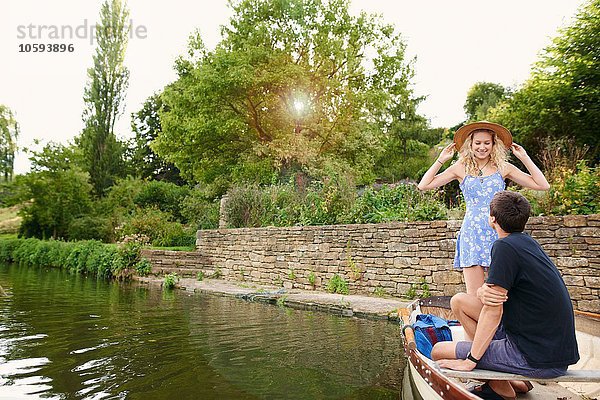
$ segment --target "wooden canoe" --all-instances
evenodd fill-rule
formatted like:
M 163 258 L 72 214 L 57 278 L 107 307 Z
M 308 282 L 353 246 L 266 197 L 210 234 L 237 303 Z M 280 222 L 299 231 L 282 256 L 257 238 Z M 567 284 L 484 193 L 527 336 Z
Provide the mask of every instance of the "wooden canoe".
M 450 296 L 428 298 L 414 301 L 400 311 L 404 348 L 407 358 L 410 377 L 414 388 L 423 399 L 466 400 L 475 400 L 480 398 L 469 392 L 465 382 L 471 382 L 471 386 L 478 382 L 492 379 L 501 380 L 531 380 L 533 379 L 518 375 L 477 369 L 467 372 L 449 370 L 438 367 L 436 363 L 419 352 L 416 346 L 412 325 L 417 314 L 433 314 L 446 319 L 455 319 L 450 309 L 449 304 Z M 543 382 L 543 385 L 534 385 L 534 389 L 524 398 L 537 400 L 555 398 L 580 399 L 585 398 L 555 383 L 558 382 L 583 382 L 594 385 L 596 391 L 600 386 L 600 370 L 585 370 L 569 369 L 566 375 L 555 379 L 535 379 L 535 382 Z M 462 340 L 464 333 L 461 327 L 452 327 L 453 340 Z

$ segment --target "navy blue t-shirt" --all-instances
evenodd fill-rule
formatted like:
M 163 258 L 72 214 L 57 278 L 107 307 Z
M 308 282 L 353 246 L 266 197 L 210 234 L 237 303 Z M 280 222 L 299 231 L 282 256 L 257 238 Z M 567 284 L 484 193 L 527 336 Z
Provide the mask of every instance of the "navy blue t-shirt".
M 507 335 L 517 346 L 529 364 L 535 368 L 561 368 L 575 363 L 580 359 L 575 334 L 573 307 L 567 289 L 557 268 L 535 240 L 525 233 L 513 233 L 508 236 L 498 240 L 493 244 L 491 252 L 491 264 L 487 283 L 501 286 L 508 290 L 508 299 L 504 304 L 502 321 Z

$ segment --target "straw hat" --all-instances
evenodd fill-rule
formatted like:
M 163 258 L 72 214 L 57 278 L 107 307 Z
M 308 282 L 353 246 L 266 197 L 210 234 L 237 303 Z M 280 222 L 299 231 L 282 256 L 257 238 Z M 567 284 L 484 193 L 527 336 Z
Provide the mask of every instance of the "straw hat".
M 464 125 L 455 132 L 454 139 L 457 149 L 461 148 L 466 140 L 472 132 L 479 130 L 490 130 L 496 133 L 497 137 L 502 141 L 508 149 L 512 143 L 512 135 L 508 129 L 498 124 L 486 121 L 478 121 L 480 122 L 475 122 Z

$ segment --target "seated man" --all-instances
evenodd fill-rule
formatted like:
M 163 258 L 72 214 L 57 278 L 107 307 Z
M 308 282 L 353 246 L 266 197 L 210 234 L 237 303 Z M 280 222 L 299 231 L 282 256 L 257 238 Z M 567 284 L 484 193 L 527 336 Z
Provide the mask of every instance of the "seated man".
M 573 309 L 567 289 L 558 270 L 538 243 L 523 231 L 530 214 L 530 204 L 520 193 L 503 191 L 496 194 L 491 203 L 489 222 L 499 235 L 491 250 L 491 265 L 486 283 L 475 296 L 459 293 L 452 298 L 451 305 L 471 342 L 439 342 L 433 348 L 432 357 L 440 367 L 466 371 L 477 368 L 518 374 L 538 378 L 553 378 L 564 374 L 568 366 L 577 362 L 579 357 L 575 333 Z M 530 382 L 506 381 L 491 381 L 475 389 L 472 392 L 482 398 L 497 399 L 515 398 L 517 392 L 524 392 L 531 388 Z

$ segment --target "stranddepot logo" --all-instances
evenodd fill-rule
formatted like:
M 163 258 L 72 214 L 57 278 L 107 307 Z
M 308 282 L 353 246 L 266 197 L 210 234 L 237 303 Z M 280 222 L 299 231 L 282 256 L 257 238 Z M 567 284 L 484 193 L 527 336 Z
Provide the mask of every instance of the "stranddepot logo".
M 37 24 L 19 25 L 16 27 L 17 33 L 17 39 L 22 40 L 33 40 L 45 43 L 44 41 L 53 40 L 53 41 L 60 40 L 64 41 L 78 39 L 84 39 L 89 40 L 90 45 L 95 44 L 97 32 L 101 29 L 106 30 L 109 35 L 113 27 L 109 25 L 103 26 L 99 26 L 95 24 L 90 25 L 87 19 L 84 19 L 82 24 L 76 26 L 70 25 L 41 25 Z M 143 25 L 134 26 L 133 22 L 130 18 L 129 24 L 126 28 L 130 39 L 145 39 L 147 36 L 147 28 Z

